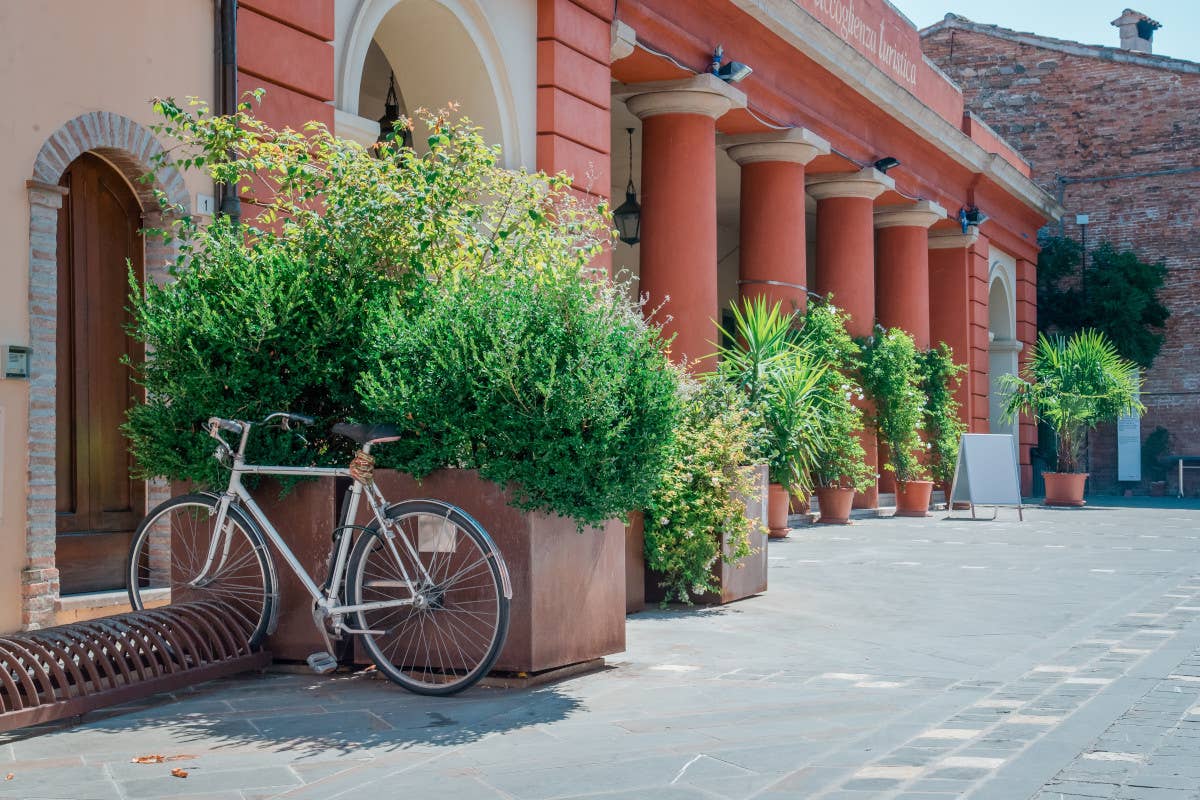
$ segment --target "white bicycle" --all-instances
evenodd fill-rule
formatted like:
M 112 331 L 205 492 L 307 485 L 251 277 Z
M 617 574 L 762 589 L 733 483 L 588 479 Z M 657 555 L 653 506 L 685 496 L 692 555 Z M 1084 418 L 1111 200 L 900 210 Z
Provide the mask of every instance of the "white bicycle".
M 232 470 L 224 493 L 200 492 L 171 498 L 150 512 L 135 533 L 127 567 L 128 592 L 133 609 L 176 607 L 194 619 L 218 612 L 237 624 L 250 647 L 257 647 L 275 627 L 279 607 L 278 582 L 271 544 L 313 598 L 313 620 L 325 638 L 327 650 L 309 656 L 309 666 L 321 673 L 337 668 L 333 641 L 357 635 L 379 670 L 394 682 L 419 694 L 446 695 L 467 689 L 485 675 L 497 659 L 508 631 L 511 584 L 503 558 L 485 529 L 462 509 L 433 499 L 388 503 L 374 482 L 371 446 L 398 439 L 398 431 L 390 425 L 336 424 L 331 430 L 356 442 L 361 447 L 348 467 L 295 467 L 246 464 L 245 447 L 255 422 L 214 418 L 208 421 L 209 434 L 218 442 L 215 457 Z M 326 581 L 318 586 L 242 483 L 242 475 L 323 476 L 353 479 L 333 536 Z M 286 430 L 313 424 L 311 417 L 277 411 L 256 424 L 276 424 Z M 365 496 L 374 518 L 368 526 L 355 525 L 360 503 Z M 236 447 L 225 440 L 222 432 L 239 437 Z

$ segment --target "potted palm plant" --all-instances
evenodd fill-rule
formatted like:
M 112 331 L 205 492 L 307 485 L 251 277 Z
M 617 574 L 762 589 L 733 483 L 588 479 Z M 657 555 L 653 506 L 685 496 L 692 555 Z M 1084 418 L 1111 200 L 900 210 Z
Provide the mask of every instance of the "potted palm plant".
M 877 325 L 875 335 L 865 343 L 861 373 L 863 385 L 874 406 L 871 422 L 888 457 L 884 468 L 895 473 L 897 516 L 927 516 L 932 489 L 927 466 L 919 454 L 929 449 L 921 440 L 920 431 L 925 402 L 921 388 L 917 349 L 911 336 L 898 328 L 885 330 Z
M 722 378 L 746 392 L 749 407 L 759 420 L 756 439 L 760 456 L 769 465 L 768 527 L 773 538 L 784 538 L 789 532 L 787 518 L 791 493 L 802 494 L 811 490 L 810 476 L 822 430 L 820 394 L 817 390 L 824 370 L 800 343 L 795 323 L 797 314 L 783 312 L 780 303 L 769 304 L 760 296 L 732 306 L 733 330 L 720 329 L 726 342 L 719 346 L 720 363 L 718 370 Z
M 823 411 L 823 429 L 811 473 L 819 506 L 821 524 L 848 524 L 855 492 L 867 490 L 875 480 L 867 464 L 860 438 L 864 425 L 863 412 L 854 402 L 863 400 L 864 396 L 855 376 L 861 364 L 859 347 L 846 330 L 847 314 L 830 303 L 816 300 L 809 306 L 800 335 L 800 341 L 816 362 L 826 367 L 818 387 Z
M 1047 506 L 1082 506 L 1087 473 L 1080 470 L 1080 459 L 1087 432 L 1101 422 L 1114 421 L 1122 415 L 1145 413 L 1138 399 L 1141 381 L 1136 365 L 1123 357 L 1102 332 L 1086 328 L 1068 337 L 1040 335 L 1029 361 L 1020 375 L 1000 376 L 1000 387 L 1005 396 L 1004 417 L 1010 423 L 1024 413 L 1032 415 L 1052 429 L 1057 445 L 1057 471 L 1044 473 Z

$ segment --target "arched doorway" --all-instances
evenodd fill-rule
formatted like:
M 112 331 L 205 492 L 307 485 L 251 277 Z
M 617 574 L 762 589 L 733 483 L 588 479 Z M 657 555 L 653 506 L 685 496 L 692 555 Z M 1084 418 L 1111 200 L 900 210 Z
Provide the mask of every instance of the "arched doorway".
M 516 41 L 524 42 L 524 28 L 535 21 L 534 5 L 516 2 L 511 9 L 477 0 L 360 0 L 339 55 L 337 100 L 338 108 L 367 120 L 378 120 L 383 115 L 389 75 L 394 74 L 403 114 L 421 108 L 436 110 L 453 101 L 459 105 L 459 112 L 481 128 L 488 143 L 503 145 L 502 165 L 534 167 L 536 62 L 532 46 L 512 47 Z M 414 142 L 420 152 L 425 137 L 418 131 Z M 516 12 L 528 11 L 528 20 Z
M 128 274 L 131 269 L 141 284 L 143 278 L 142 209 L 137 197 L 120 172 L 100 156 L 88 151 L 70 163 L 59 182 L 67 191 L 59 214 L 57 252 L 58 282 L 56 356 L 56 559 L 62 595 L 123 588 L 123 569 L 132 533 L 145 509 L 145 482 L 131 480 L 132 459 L 120 428 L 136 391 L 129 368 L 121 362 L 126 355 L 137 361 L 143 356 L 140 345 L 127 334 Z
M 1014 295 L 1009 278 L 1008 265 L 998 259 L 992 266 L 988 297 L 989 332 L 989 430 L 993 433 L 1019 435 L 1018 422 L 1005 422 L 1003 411 L 1004 395 L 1000 387 L 1001 376 L 1018 373 L 1018 355 L 1022 346 L 1015 336 Z M 1015 272 L 1015 261 L 1011 269 Z

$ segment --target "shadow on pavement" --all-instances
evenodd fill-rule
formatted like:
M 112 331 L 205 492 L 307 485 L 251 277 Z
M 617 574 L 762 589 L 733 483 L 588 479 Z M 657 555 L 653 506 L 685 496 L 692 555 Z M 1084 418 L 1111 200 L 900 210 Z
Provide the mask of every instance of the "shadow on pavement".
M 162 740 L 155 752 L 186 752 L 189 742 L 204 743 L 204 750 L 257 749 L 295 753 L 300 756 L 349 754 L 366 749 L 387 750 L 424 749 L 468 744 L 488 736 L 558 721 L 583 710 L 583 704 L 554 686 L 529 690 L 476 687 L 459 696 L 442 698 L 414 695 L 383 680 L 357 674 L 328 677 L 270 673 L 214 681 L 183 691 L 157 696 L 57 724 L 27 728 L 0 737 L 0 744 L 54 733 L 50 740 L 81 735 L 100 738 L 113 733 L 128 743 L 130 734 L 162 732 Z

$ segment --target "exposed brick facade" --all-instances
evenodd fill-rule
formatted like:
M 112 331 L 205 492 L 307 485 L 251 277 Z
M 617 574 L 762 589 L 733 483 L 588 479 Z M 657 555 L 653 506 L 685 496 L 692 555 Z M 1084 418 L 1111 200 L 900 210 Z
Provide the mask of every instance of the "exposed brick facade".
M 1160 425 L 1170 430 L 1172 453 L 1200 454 L 1200 373 L 1195 366 L 1195 344 L 1200 334 L 1200 128 L 1200 64 L 1109 48 L 1066 42 L 950 18 L 922 32 L 925 54 L 962 86 L 967 106 L 1032 162 L 1034 180 L 1058 197 L 1067 210 L 1062 227 L 1052 226 L 1049 232 L 1079 239 L 1080 229 L 1074 223 L 1076 213 L 1089 214 L 1088 248 L 1104 240 L 1135 251 L 1143 260 L 1164 262 L 1169 270 L 1163 298 L 1171 313 L 1166 342 L 1145 383 L 1143 437 Z M 1094 434 L 1090 462 L 1092 489 L 1111 490 L 1117 486 L 1115 435 L 1111 426 Z M 1033 292 L 1033 265 L 1018 261 L 1018 295 Z M 1019 328 L 1031 328 L 1036 318 L 1018 319 Z

